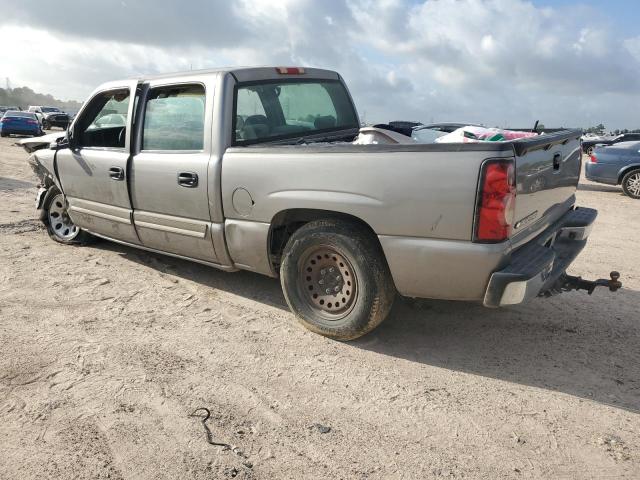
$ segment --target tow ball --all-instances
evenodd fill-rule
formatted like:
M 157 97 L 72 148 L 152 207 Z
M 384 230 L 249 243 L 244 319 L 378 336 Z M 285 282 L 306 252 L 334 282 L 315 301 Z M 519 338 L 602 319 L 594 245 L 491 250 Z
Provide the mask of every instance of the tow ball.
M 583 279 L 579 276 L 574 276 L 563 274 L 550 289 L 541 294 L 544 296 L 552 296 L 564 292 L 568 292 L 574 290 L 586 290 L 590 296 L 597 287 L 607 287 L 611 292 L 615 292 L 622 287 L 622 283 L 619 281 L 620 275 L 618 271 L 612 271 L 610 274 L 610 279 L 600 279 L 592 281 Z

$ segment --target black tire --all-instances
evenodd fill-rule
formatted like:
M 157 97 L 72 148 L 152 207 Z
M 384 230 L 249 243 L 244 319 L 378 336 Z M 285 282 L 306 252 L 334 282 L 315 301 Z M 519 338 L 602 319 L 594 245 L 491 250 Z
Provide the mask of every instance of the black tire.
M 320 220 L 308 223 L 293 233 L 285 248 L 280 269 L 282 288 L 287 302 L 291 310 L 305 327 L 314 332 L 341 341 L 352 340 L 368 333 L 380 324 L 387 316 L 392 306 L 396 291 L 388 266 L 379 245 L 368 231 L 359 226 L 341 220 Z M 323 297 L 327 301 L 322 305 Z
M 6 137 L 10 135 L 5 132 L 0 132 L 0 137 Z
M 44 201 L 42 221 L 46 228 L 49 236 L 55 241 L 67 245 L 83 245 L 94 242 L 94 237 L 87 232 L 74 225 L 70 218 L 62 219 L 62 211 L 66 216 L 66 200 L 57 187 L 52 186 L 47 194 Z M 56 219 L 60 219 L 60 223 L 56 223 Z
M 625 174 L 622 180 L 622 187 L 625 194 L 630 197 L 634 199 L 640 199 L 640 169 L 635 169 Z

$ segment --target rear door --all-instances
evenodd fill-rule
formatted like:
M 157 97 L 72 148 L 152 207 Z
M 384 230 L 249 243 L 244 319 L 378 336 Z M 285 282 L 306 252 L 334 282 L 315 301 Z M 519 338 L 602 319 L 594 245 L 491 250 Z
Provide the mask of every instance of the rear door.
M 82 109 L 73 127 L 72 138 L 73 148 L 60 150 L 57 154 L 57 167 L 62 186 L 69 204 L 68 212 L 76 225 L 97 234 L 132 243 L 139 243 L 132 221 L 132 211 L 127 184 L 127 166 L 130 155 L 131 134 L 130 121 L 136 96 L 137 81 L 129 81 L 114 85 L 95 94 Z M 118 112 L 123 120 L 120 124 L 101 127 L 100 118 Z
M 515 205 L 515 220 L 512 239 L 516 244 L 543 229 L 566 213 L 575 202 L 575 193 L 579 179 L 581 166 L 580 131 L 571 130 L 520 140 L 513 142 L 516 161 L 516 172 L 517 194 Z
M 208 170 L 211 140 L 211 115 L 213 96 L 213 85 L 197 82 L 184 82 L 167 84 L 165 80 L 148 83 L 145 87 L 146 92 L 140 112 L 142 117 L 137 148 L 131 164 L 131 191 L 135 225 L 142 244 L 150 248 L 187 257 L 216 263 L 217 257 L 213 244 L 208 192 Z

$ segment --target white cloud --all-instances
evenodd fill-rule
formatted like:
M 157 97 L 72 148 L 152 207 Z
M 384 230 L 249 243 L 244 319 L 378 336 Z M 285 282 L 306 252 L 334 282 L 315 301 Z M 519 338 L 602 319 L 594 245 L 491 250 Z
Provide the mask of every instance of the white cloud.
M 296 64 L 338 69 L 348 82 L 360 111 L 374 122 L 394 119 L 441 120 L 528 125 L 539 118 L 547 125 L 579 126 L 601 121 L 610 127 L 640 126 L 629 106 L 640 101 L 640 37 L 620 40 L 608 21 L 592 22 L 607 13 L 576 9 L 539 8 L 525 0 L 432 0 L 420 2 L 405 0 L 237 0 L 195 0 L 189 9 L 165 0 L 141 0 L 112 6 L 60 0 L 54 4 L 25 0 L 4 6 L 0 27 L 1 38 L 29 38 L 0 51 L 0 75 L 10 77 L 13 82 L 64 98 L 84 98 L 97 84 L 110 79 L 160 72 L 225 65 L 270 64 Z M 85 22 L 87 17 L 102 18 L 101 22 Z

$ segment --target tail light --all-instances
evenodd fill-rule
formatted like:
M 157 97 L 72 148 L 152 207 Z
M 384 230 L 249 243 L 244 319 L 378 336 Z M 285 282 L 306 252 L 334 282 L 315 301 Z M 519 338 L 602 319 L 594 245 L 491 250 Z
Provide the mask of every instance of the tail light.
M 25 122 L 30 125 L 37 125 L 40 123 L 37 120 L 29 119 Z
M 305 74 L 305 72 L 304 68 L 298 67 L 276 67 L 276 71 L 280 74 L 285 75 L 298 75 Z
M 513 159 L 505 160 L 489 160 L 483 164 L 480 179 L 480 188 L 478 194 L 475 223 L 474 241 L 485 243 L 497 243 L 507 240 L 510 236 L 514 220 L 516 195 L 515 174 L 515 164 Z
M 591 154 L 590 157 L 590 162 L 593 163 L 597 163 L 597 158 L 596 154 Z

